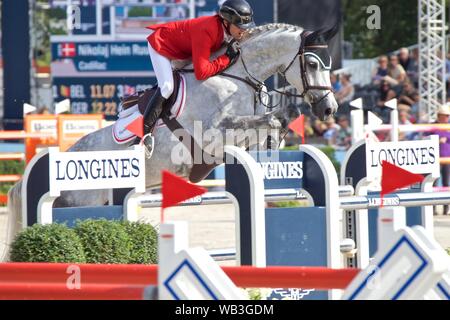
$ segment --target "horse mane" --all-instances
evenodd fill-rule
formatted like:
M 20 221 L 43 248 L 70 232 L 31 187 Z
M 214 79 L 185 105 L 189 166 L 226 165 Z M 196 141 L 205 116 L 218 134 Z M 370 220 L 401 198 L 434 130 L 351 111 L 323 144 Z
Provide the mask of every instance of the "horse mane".
M 267 24 L 259 26 L 249 29 L 248 33 L 247 34 L 248 39 L 255 37 L 264 33 L 271 32 L 280 31 L 297 32 L 301 32 L 305 30 L 302 27 L 289 24 L 281 23 L 269 23 L 271 24 Z

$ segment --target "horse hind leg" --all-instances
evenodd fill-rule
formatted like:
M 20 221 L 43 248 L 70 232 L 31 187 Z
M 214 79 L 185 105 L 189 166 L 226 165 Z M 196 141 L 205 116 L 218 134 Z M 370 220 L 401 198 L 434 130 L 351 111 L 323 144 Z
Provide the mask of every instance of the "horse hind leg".
M 22 201 L 21 197 L 22 181 L 18 181 L 9 191 L 7 196 L 8 200 L 6 215 L 6 221 L 4 226 L 6 231 L 2 240 L 2 243 L 0 243 L 0 261 L 4 262 L 5 261 L 9 260 L 9 251 L 10 247 L 16 236 L 23 228 L 22 213 Z

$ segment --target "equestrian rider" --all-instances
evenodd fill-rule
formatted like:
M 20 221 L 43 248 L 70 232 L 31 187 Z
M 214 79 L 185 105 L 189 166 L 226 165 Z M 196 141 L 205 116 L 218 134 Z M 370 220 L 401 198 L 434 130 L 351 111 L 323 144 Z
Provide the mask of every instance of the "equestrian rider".
M 227 0 L 220 7 L 218 15 L 201 17 L 197 18 L 154 25 L 147 27 L 151 32 L 147 39 L 149 43 L 149 52 L 158 83 L 158 89 L 148 104 L 144 113 L 144 134 L 151 133 L 161 113 L 164 103 L 171 95 L 174 89 L 174 83 L 171 60 L 181 60 L 192 59 L 195 75 L 198 80 L 204 80 L 219 73 L 228 67 L 233 60 L 238 56 L 238 49 L 230 45 L 225 54 L 210 62 L 210 55 L 221 48 L 223 43 L 241 39 L 247 29 L 254 27 L 253 10 L 245 0 Z

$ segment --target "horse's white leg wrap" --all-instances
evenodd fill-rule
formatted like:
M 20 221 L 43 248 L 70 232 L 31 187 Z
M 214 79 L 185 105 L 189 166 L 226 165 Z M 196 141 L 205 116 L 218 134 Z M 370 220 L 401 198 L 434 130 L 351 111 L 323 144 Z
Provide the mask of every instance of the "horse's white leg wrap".
M 172 72 L 172 68 L 170 60 L 163 56 L 153 49 L 149 42 L 148 46 L 149 52 L 160 90 L 161 90 L 161 94 L 164 98 L 168 99 L 172 93 L 174 89 L 174 81 Z

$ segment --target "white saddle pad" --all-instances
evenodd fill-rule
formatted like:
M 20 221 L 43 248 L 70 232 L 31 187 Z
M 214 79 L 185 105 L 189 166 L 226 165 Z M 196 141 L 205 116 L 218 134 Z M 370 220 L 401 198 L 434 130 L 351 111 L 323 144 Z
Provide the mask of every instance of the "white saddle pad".
M 122 144 L 127 143 L 136 137 L 134 134 L 126 129 L 128 125 L 139 117 L 142 117 L 137 104 L 125 110 L 122 109 L 122 104 L 120 104 L 118 118 L 112 127 L 112 132 L 113 138 L 117 144 Z M 186 81 L 184 75 L 180 74 L 181 77 L 178 93 L 177 99 L 171 108 L 171 114 L 170 119 L 179 117 L 182 113 L 184 109 L 186 97 Z M 159 119 L 156 126 L 156 129 L 165 126 L 161 119 Z

